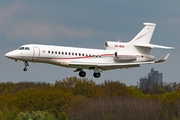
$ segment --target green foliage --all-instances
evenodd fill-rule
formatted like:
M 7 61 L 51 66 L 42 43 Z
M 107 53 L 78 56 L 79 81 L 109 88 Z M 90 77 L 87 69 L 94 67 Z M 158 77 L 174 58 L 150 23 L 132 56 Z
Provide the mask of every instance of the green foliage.
M 2 111 L 0 111 L 0 120 L 4 120 L 4 116 Z
M 171 83 L 163 86 L 159 86 L 155 85 L 147 89 L 142 90 L 135 86 L 126 86 L 125 84 L 118 81 L 112 81 L 108 80 L 101 84 L 97 84 L 93 81 L 85 78 L 69 77 L 71 78 L 66 78 L 60 81 L 56 81 L 54 85 L 50 85 L 49 83 L 39 82 L 24 82 L 14 83 L 10 82 L 4 83 L 0 83 L 0 120 L 15 120 L 36 119 L 41 120 L 58 119 L 62 120 L 75 119 L 95 119 L 93 118 L 102 119 L 166 119 L 180 119 L 180 83 Z
M 92 97 L 97 95 L 98 94 L 97 90 L 98 92 L 98 87 L 92 80 L 84 79 L 86 78 L 82 79 L 81 79 L 74 77 L 70 78 L 63 79 L 62 81 L 56 81 L 55 85 L 54 85 L 55 87 L 60 89 L 66 92 L 72 92 L 74 96 L 75 95 L 83 95 L 88 97 Z
M 66 114 L 65 112 L 62 112 L 59 117 L 58 120 L 69 120 L 69 119 Z
M 100 85 L 100 87 L 102 90 L 103 91 L 102 94 L 106 96 L 114 96 L 129 95 L 130 94 L 128 90 L 128 86 L 127 88 L 126 85 L 123 83 L 118 82 L 120 81 L 113 82 L 115 81 L 105 81 L 104 83 Z
M 135 96 L 138 97 L 145 97 L 146 95 L 142 93 L 142 91 L 136 86 L 129 86 L 128 88 L 127 86 L 129 94 L 133 97 Z

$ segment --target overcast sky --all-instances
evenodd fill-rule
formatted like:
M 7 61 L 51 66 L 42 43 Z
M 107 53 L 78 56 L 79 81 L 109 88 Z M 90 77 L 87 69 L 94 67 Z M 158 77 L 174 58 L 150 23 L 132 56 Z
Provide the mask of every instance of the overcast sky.
M 78 76 L 78 73 L 73 73 L 74 69 L 44 64 L 34 63 L 30 63 L 27 73 L 23 71 L 24 66 L 23 62 L 16 62 L 5 57 L 4 54 L 22 45 L 32 43 L 79 47 L 83 47 L 104 49 L 104 44 L 107 40 L 128 42 L 144 27 L 143 22 L 152 22 L 157 24 L 156 28 L 151 41 L 152 44 L 171 46 L 177 48 L 173 50 L 153 49 L 151 53 L 153 55 L 158 59 L 162 58 L 166 53 L 170 53 L 170 57 L 166 62 L 158 64 L 144 65 L 138 68 L 115 70 L 102 72 L 101 77 L 97 79 L 93 78 L 93 71 L 86 70 L 87 74 L 87 78 L 92 79 L 97 83 L 101 83 L 105 80 L 112 80 L 116 81 L 118 80 L 128 85 L 136 85 L 140 78 L 145 76 L 149 73 L 151 68 L 163 73 L 163 82 L 180 82 L 179 75 L 180 63 L 179 65 L 180 57 L 180 1 L 178 0 L 170 1 L 158 0 L 145 1 L 139 0 L 91 0 L 87 1 L 83 0 L 68 0 L 64 1 L 56 0 L 28 0 L 0 0 L 0 76 L 0 82 L 5 82 L 10 81 L 14 82 L 25 81 L 33 81 L 37 82 L 41 81 L 46 82 L 53 83 L 57 80 L 61 80 L 67 77 Z

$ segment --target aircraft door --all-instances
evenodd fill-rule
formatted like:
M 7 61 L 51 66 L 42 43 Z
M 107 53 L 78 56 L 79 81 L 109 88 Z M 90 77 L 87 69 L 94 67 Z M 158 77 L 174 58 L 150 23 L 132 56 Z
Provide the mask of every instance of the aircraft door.
M 40 49 L 38 47 L 34 47 L 33 50 L 33 60 L 39 60 L 40 53 Z

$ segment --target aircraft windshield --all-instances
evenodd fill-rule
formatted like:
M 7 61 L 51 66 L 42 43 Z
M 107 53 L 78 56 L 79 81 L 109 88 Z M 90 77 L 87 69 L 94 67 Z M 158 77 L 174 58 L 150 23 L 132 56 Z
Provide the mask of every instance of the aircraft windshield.
M 19 50 L 24 50 L 24 47 L 20 47 L 20 48 L 17 49 Z
M 18 50 L 30 50 L 30 48 L 28 47 L 22 47 L 18 48 Z
M 30 48 L 29 47 L 25 47 L 25 50 L 30 50 Z

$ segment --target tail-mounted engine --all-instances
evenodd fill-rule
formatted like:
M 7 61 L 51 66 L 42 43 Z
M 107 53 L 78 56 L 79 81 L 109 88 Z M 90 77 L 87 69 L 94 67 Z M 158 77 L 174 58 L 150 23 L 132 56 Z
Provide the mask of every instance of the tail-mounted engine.
M 117 60 L 128 61 L 132 60 L 136 60 L 138 58 L 134 55 L 126 55 L 118 54 L 118 52 L 115 52 L 114 55 L 114 59 Z

